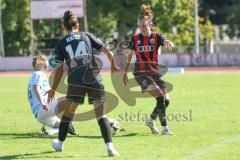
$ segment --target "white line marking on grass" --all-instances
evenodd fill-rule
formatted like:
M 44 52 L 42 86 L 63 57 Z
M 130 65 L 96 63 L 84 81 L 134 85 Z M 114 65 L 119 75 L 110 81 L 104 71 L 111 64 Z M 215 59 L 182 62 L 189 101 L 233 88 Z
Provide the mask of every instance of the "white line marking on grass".
M 233 137 L 231 137 L 222 141 L 220 141 L 220 142 L 210 146 L 204 149 L 198 151 L 194 153 L 190 156 L 182 158 L 180 159 L 183 160 L 190 160 L 196 158 L 197 158 L 206 154 L 209 152 L 213 151 L 228 144 L 233 143 L 239 140 L 240 140 L 240 134 L 239 136 Z

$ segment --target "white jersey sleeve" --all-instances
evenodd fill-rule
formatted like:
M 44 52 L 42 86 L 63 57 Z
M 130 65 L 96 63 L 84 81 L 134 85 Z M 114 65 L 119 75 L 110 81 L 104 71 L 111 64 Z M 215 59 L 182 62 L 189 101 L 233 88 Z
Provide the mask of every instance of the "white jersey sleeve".
M 45 93 L 50 89 L 50 88 L 48 79 L 44 72 L 40 71 L 36 71 L 34 72 L 33 72 L 32 76 L 29 82 L 28 89 L 28 98 L 31 108 L 32 111 L 35 116 L 36 116 L 39 110 L 42 106 L 39 100 L 36 96 L 34 90 L 34 86 L 39 86 L 40 90 L 40 95 L 44 102 L 46 103 L 47 101 L 48 94 Z

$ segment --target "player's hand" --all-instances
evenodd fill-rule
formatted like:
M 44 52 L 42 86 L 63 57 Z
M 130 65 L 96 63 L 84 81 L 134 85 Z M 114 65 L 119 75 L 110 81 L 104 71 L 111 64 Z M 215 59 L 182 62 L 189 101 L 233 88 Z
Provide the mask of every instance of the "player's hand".
M 174 46 L 173 42 L 169 41 L 170 40 L 165 40 L 164 42 L 164 46 L 169 50 L 167 51 L 172 51 L 172 49 Z
M 111 72 L 114 73 L 115 72 L 119 72 L 120 70 L 120 68 L 118 66 L 114 65 L 111 67 Z
M 126 72 L 123 74 L 123 82 L 126 86 L 128 82 L 128 76 Z
M 48 111 L 48 105 L 43 105 L 43 107 L 42 108 L 47 111 Z
M 49 103 L 54 99 L 55 91 L 56 90 L 50 89 L 51 90 L 47 91 L 48 97 L 48 99 L 47 103 Z

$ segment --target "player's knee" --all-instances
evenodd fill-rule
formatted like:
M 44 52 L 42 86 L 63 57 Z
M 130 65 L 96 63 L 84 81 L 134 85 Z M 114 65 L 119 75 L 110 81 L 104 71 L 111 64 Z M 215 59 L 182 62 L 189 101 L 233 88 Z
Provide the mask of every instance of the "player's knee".
M 95 109 L 104 108 L 104 101 L 98 100 L 94 101 L 93 104 Z
M 158 98 L 159 97 L 163 96 L 160 88 L 158 87 L 160 86 L 154 85 L 149 85 L 146 90 L 146 91 L 152 95 L 153 96 Z
M 98 101 L 100 102 L 94 102 L 94 107 L 96 118 L 97 120 L 102 118 L 106 118 L 105 111 L 104 113 L 105 109 L 104 102 L 102 101 Z
M 72 108 L 70 107 L 64 111 L 64 116 L 70 117 L 70 118 L 74 117 L 76 109 L 77 108 Z
M 156 98 L 157 102 L 157 105 L 159 112 L 163 110 L 164 108 L 164 97 L 162 96 L 160 96 Z
M 75 115 L 69 112 L 64 112 L 63 116 L 70 117 L 68 118 L 73 118 L 74 116 Z
M 68 105 L 67 103 L 66 109 L 65 107 L 64 115 L 70 117 L 74 117 L 76 110 L 78 105 L 76 103 L 72 102 L 71 101 Z

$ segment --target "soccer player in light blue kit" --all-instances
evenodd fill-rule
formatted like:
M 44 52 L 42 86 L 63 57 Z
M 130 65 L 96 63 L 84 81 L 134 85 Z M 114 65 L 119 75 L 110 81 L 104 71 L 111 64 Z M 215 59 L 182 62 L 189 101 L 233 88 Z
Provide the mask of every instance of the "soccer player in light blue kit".
M 37 120 L 41 123 L 43 124 L 42 132 L 45 134 L 54 134 L 58 133 L 58 129 L 60 121 L 60 119 L 56 116 L 64 110 L 63 105 L 61 105 L 61 102 L 63 102 L 64 98 L 60 98 L 56 100 L 51 101 L 48 105 L 47 101 L 48 97 L 48 92 L 51 88 L 50 89 L 48 78 L 45 73 L 47 71 L 48 65 L 48 59 L 45 55 L 41 54 L 40 54 L 35 57 L 33 57 L 33 61 L 32 64 L 33 68 L 33 72 L 31 77 L 29 81 L 28 90 L 28 98 L 31 108 L 32 112 Z M 78 134 L 74 129 L 72 125 L 71 126 L 69 132 L 69 133 L 73 135 L 77 135 Z M 46 132 L 45 125 L 55 129 L 48 131 L 50 132 Z

